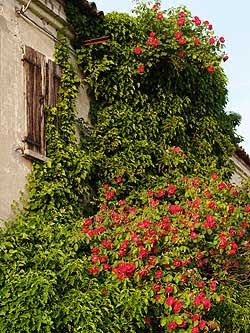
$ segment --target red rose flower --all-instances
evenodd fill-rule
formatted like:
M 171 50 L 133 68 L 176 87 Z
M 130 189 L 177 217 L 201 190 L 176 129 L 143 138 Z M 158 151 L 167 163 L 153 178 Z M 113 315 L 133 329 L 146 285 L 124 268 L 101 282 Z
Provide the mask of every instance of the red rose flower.
M 138 71 L 139 73 L 143 73 L 145 69 L 144 65 L 142 64 L 141 63 L 138 67 Z
M 165 194 L 166 193 L 165 190 L 163 190 L 163 189 L 159 191 L 156 195 L 158 198 L 163 197 Z
M 159 20 L 163 20 L 164 18 L 163 14 L 161 13 L 157 13 L 156 18 Z
M 246 212 L 250 212 L 250 206 L 246 206 L 245 208 L 244 206 L 244 211 Z
M 207 215 L 206 218 L 206 220 L 203 224 L 204 227 L 208 229 L 211 228 L 216 227 L 217 224 L 212 215 Z
M 174 288 L 173 287 L 172 285 L 169 285 L 165 287 L 165 292 L 168 293 L 172 293 Z
M 210 30 L 214 29 L 213 28 L 212 24 L 209 24 L 208 29 Z
M 151 318 L 150 317 L 146 317 L 144 318 L 145 324 L 150 325 L 151 323 Z
M 108 192 L 107 192 L 105 196 L 107 201 L 109 201 L 113 196 L 114 198 L 115 192 L 113 190 Z
M 199 324 L 199 327 L 202 331 L 206 326 L 206 321 L 205 320 L 201 320 Z
M 192 20 L 195 24 L 196 25 L 198 26 L 201 25 L 201 19 L 200 21 L 199 17 L 195 16 L 193 20 Z
M 226 248 L 227 244 L 227 238 L 226 234 L 222 232 L 223 233 L 220 233 L 219 237 L 220 239 L 219 248 L 222 249 Z
M 182 18 L 178 18 L 177 23 L 179 26 L 183 26 L 185 23 L 185 18 L 181 17 Z
M 177 39 L 178 39 L 182 37 L 182 32 L 179 31 L 175 33 L 176 40 Z
M 211 330 L 213 330 L 215 328 L 215 324 L 213 322 L 209 322 L 209 324 L 208 325 Z
M 119 200 L 119 204 L 120 206 L 124 206 L 126 204 L 125 200 Z
M 198 333 L 199 332 L 199 328 L 200 327 L 197 326 L 193 327 L 191 332 L 194 333 Z
M 173 306 L 173 312 L 175 313 L 179 313 L 181 311 L 183 304 L 181 301 L 176 301 Z
M 152 197 L 154 193 L 154 191 L 152 190 L 148 190 L 147 194 L 148 194 L 149 197 Z
M 184 51 L 180 51 L 179 54 L 179 55 L 182 59 L 185 55 Z
M 106 264 L 103 265 L 103 269 L 104 271 L 108 271 L 109 270 L 111 266 L 110 265 L 106 263 Z
M 186 13 L 184 11 L 180 11 L 182 12 L 179 12 L 179 17 L 185 17 Z
M 95 255 L 91 257 L 91 261 L 94 263 L 96 263 L 99 259 L 100 258 L 96 255 Z
M 246 229 L 248 225 L 246 221 L 244 221 L 241 223 L 241 227 L 244 229 Z
M 214 172 L 211 176 L 211 177 L 213 180 L 217 180 L 218 179 L 218 175 L 215 173 Z
M 89 268 L 90 275 L 91 273 L 93 275 L 98 273 L 99 272 L 99 268 L 96 266 Z
M 169 207 L 169 211 L 171 214 L 175 214 L 180 213 L 183 211 L 182 207 L 181 207 L 178 205 L 170 205 Z
M 244 230 L 240 230 L 239 232 L 238 230 L 238 237 L 240 238 L 244 236 L 245 232 Z
M 136 47 L 134 48 L 134 52 L 136 55 L 140 55 L 142 52 L 142 48 L 140 47 Z
M 165 299 L 165 304 L 169 306 L 173 306 L 176 300 L 175 300 L 174 296 L 170 296 Z
M 92 248 L 91 251 L 91 253 L 95 254 L 99 254 L 100 253 L 100 249 L 99 249 L 95 247 L 96 248 Z
M 173 263 L 174 267 L 178 267 L 182 266 L 182 261 L 179 259 L 175 259 Z
M 218 189 L 221 190 L 227 187 L 225 183 L 224 182 L 220 182 L 218 186 Z
M 215 202 L 214 201 L 210 201 L 208 204 L 208 208 L 213 208 L 215 206 Z
M 156 38 L 154 38 L 152 42 L 152 45 L 156 47 L 159 45 L 159 40 Z
M 117 177 L 116 180 L 117 185 L 118 184 L 122 182 L 122 177 Z
M 233 237 L 235 233 L 235 229 L 234 228 L 230 228 L 229 231 L 230 238 L 231 237 Z
M 205 310 L 206 311 L 208 311 L 211 307 L 211 301 L 209 299 L 205 298 L 204 297 L 201 301 L 201 303 L 202 303 Z
M 154 284 L 153 289 L 155 289 L 153 290 L 157 292 L 160 291 L 161 287 L 161 284 Z
M 180 147 L 173 147 L 172 149 L 174 153 L 180 153 L 182 151 Z
M 229 58 L 227 55 L 223 57 L 223 61 L 226 62 Z
M 200 315 L 199 314 L 194 314 L 192 317 L 192 321 L 195 322 L 193 321 L 198 321 L 200 317 Z
M 199 287 L 197 288 L 201 288 L 200 289 L 204 287 L 205 284 L 204 281 L 200 281 L 197 286 Z
M 192 239 L 196 239 L 197 237 L 197 233 L 196 232 L 192 232 L 191 231 L 190 236 Z
M 175 330 L 177 326 L 177 323 L 175 322 L 172 322 L 168 323 L 168 327 L 167 325 L 168 329 L 172 330 Z
M 167 193 L 170 195 L 174 195 L 176 193 L 176 189 L 177 190 L 175 185 L 173 185 L 169 184 L 167 189 Z
M 104 204 L 102 204 L 100 208 L 100 209 L 105 211 L 106 209 L 107 211 L 107 206 Z
M 156 4 L 154 4 L 152 8 L 155 10 L 157 10 L 161 7 L 160 6 L 157 2 Z
M 99 258 L 101 263 L 105 263 L 107 260 L 106 256 L 102 255 L 103 256 L 99 256 L 101 257 Z
M 214 44 L 215 43 L 215 39 L 216 38 L 213 37 L 209 38 L 209 42 L 210 44 Z
M 217 285 L 217 282 L 215 281 L 210 281 L 210 288 L 215 290 Z
M 220 37 L 219 40 L 221 43 L 224 43 L 225 41 L 224 37 Z
M 186 44 L 186 40 L 185 39 L 181 37 L 182 38 L 179 38 L 178 42 L 181 46 L 182 45 Z
M 199 38 L 194 38 L 194 44 L 197 45 L 201 42 L 200 41 Z
M 212 66 L 209 66 L 207 69 L 207 70 L 209 73 L 213 73 L 215 70 L 216 69 Z
M 162 277 L 163 273 L 161 270 L 157 270 L 155 273 L 155 277 L 158 279 L 160 279 Z

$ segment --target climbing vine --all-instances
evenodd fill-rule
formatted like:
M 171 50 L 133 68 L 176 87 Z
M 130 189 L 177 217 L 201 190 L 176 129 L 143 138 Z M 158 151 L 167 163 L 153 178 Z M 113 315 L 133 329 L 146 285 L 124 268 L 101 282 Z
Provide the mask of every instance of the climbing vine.
M 170 331 L 191 332 L 220 330 L 220 326 L 248 330 L 247 312 L 240 303 L 238 293 L 237 308 L 230 294 L 240 286 L 247 296 L 243 277 L 238 275 L 237 265 L 242 265 L 245 274 L 249 200 L 247 185 L 240 190 L 225 182 L 233 171 L 229 158 L 240 139 L 235 132 L 239 117 L 225 113 L 227 97 L 226 78 L 220 63 L 226 60 L 223 37 L 215 37 L 211 24 L 194 16 L 185 8 L 162 10 L 159 3 L 147 5 L 139 1 L 134 16 L 118 13 L 110 13 L 103 19 L 79 13 L 75 1 L 66 1 L 66 10 L 68 19 L 76 34 L 75 46 L 78 62 L 86 79 L 80 82 L 73 70 L 65 40 L 56 47 L 55 60 L 62 68 L 61 84 L 58 105 L 47 109 L 46 137 L 48 162 L 35 162 L 27 186 L 27 195 L 14 220 L 6 222 L 5 228 L 0 231 L 0 327 L 3 332 L 107 332 L 166 332 Z M 82 82 L 87 85 L 91 103 L 90 124 L 80 123 L 76 118 L 75 101 Z M 110 39 L 106 44 L 81 47 L 82 40 L 108 34 Z M 234 281 L 230 287 L 224 280 L 233 273 L 241 282 Z M 236 318 L 241 314 L 241 323 L 228 321 L 228 313 Z M 76 135 L 76 126 L 80 126 L 80 140 Z
M 167 11 L 162 10 L 157 2 L 155 8 L 139 1 L 134 16 L 122 13 L 113 13 L 105 15 L 102 32 L 98 26 L 97 32 L 110 36 L 109 43 L 87 46 L 77 45 L 78 60 L 84 74 L 91 98 L 91 107 L 90 114 L 93 127 L 89 148 L 97 157 L 94 178 L 101 181 L 124 175 L 131 187 L 148 185 L 152 181 L 151 177 L 160 176 L 167 172 L 164 163 L 164 153 L 169 145 L 179 146 L 190 154 L 189 171 L 206 172 L 207 166 L 214 165 L 228 167 L 225 171 L 228 177 L 232 169 L 229 162 L 235 146 L 240 140 L 235 131 L 235 127 L 239 122 L 239 117 L 225 113 L 227 98 L 227 80 L 220 63 L 228 58 L 224 51 L 224 37 L 215 36 L 212 25 L 191 14 L 186 8 L 171 9 Z M 84 36 L 85 28 L 78 24 L 79 18 L 68 17 L 79 35 Z

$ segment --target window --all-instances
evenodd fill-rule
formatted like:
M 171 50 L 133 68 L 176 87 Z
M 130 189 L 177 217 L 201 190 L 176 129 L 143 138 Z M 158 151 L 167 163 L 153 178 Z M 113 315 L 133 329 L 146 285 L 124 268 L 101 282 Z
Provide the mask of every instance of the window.
M 23 59 L 25 74 L 25 105 L 27 122 L 26 123 L 26 136 L 24 137 L 26 156 L 33 158 L 43 159 L 42 156 L 46 156 L 45 125 L 45 104 L 52 107 L 57 104 L 61 73 L 60 67 L 50 60 L 46 61 L 46 57 L 42 54 L 27 46 L 25 46 Z

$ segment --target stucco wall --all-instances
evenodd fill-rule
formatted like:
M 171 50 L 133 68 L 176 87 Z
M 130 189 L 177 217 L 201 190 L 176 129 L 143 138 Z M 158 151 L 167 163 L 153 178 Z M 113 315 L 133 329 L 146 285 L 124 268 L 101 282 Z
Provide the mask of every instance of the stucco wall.
M 26 181 L 26 176 L 29 172 L 31 168 L 31 162 L 22 156 L 21 149 L 23 145 L 22 139 L 26 134 L 25 88 L 24 83 L 24 75 L 22 59 L 23 46 L 26 45 L 31 47 L 45 55 L 49 59 L 53 59 L 55 40 L 29 21 L 17 14 L 16 10 L 20 9 L 22 5 L 27 3 L 27 1 L 21 0 L 0 0 L 0 219 L 6 219 L 12 217 L 11 208 L 12 201 L 19 199 L 19 192 L 24 190 Z M 56 0 L 51 1 L 45 0 L 37 0 L 32 2 L 25 14 L 41 26 L 49 31 L 49 33 L 55 36 L 57 35 L 57 30 L 65 24 L 65 17 L 62 4 Z M 80 117 L 87 118 L 89 107 L 89 102 L 85 91 L 82 89 L 79 96 L 78 107 Z M 72 36 L 69 31 L 68 36 Z

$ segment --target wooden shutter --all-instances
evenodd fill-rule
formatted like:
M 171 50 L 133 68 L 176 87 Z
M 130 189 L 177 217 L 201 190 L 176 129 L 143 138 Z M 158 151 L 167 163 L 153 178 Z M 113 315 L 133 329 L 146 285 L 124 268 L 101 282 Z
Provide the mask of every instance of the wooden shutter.
M 45 119 L 44 112 L 45 96 L 46 88 L 45 90 L 46 78 L 46 69 L 45 56 L 40 53 L 29 47 L 25 46 L 23 61 L 24 61 L 25 74 L 26 84 L 26 101 L 27 123 L 27 134 L 25 140 L 29 150 L 33 151 L 40 154 L 45 155 L 46 150 L 45 143 Z
M 46 104 L 50 107 L 54 107 L 56 106 L 58 102 L 59 90 L 61 78 L 61 70 L 60 66 L 53 62 L 54 61 L 49 60 L 47 66 L 47 87 L 46 100 Z M 55 120 L 55 125 L 58 130 L 59 127 L 59 120 L 57 116 Z
M 59 89 L 61 78 L 61 70 L 60 66 L 54 63 L 53 61 L 49 60 L 47 66 L 47 92 L 46 101 L 48 105 L 48 106 L 53 107 L 57 105 L 58 101 L 58 97 Z

